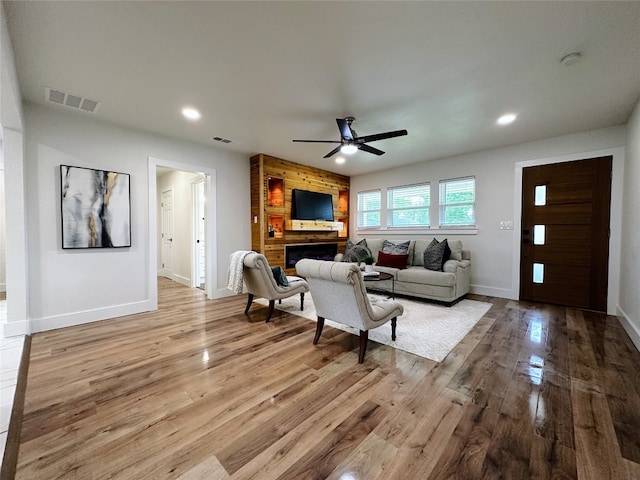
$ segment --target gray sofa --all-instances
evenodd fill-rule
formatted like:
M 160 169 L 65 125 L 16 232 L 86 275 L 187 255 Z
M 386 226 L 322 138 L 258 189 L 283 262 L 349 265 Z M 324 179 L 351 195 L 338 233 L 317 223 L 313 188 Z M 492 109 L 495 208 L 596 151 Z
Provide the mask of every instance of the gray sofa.
M 444 263 L 442 271 L 435 271 L 424 268 L 423 253 L 433 238 L 410 240 L 408 254 L 408 263 L 406 269 L 393 268 L 374 264 L 374 270 L 391 274 L 395 280 L 381 280 L 371 284 L 371 288 L 391 293 L 393 287 L 396 294 L 411 296 L 452 304 L 456 302 L 469 292 L 470 284 L 471 256 L 469 250 L 463 250 L 461 240 L 447 240 L 452 252 L 451 258 Z M 366 239 L 368 247 L 371 251 L 373 258 L 377 262 L 378 254 L 382 249 L 384 239 Z M 335 258 L 336 262 L 342 260 L 342 254 L 338 254 Z M 403 240 L 389 240 L 396 244 L 401 244 Z

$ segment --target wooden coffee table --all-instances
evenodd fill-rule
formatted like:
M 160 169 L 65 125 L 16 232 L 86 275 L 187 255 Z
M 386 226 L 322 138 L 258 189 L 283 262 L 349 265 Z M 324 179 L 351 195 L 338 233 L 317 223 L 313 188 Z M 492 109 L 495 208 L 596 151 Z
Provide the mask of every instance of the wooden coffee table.
M 384 272 L 379 272 L 379 275 L 363 275 L 364 281 L 369 283 L 382 281 L 387 280 L 392 280 L 392 290 L 390 298 L 395 299 L 395 280 L 394 276 L 388 273 Z M 382 291 L 374 287 L 376 286 L 371 286 L 367 285 L 367 289 Z

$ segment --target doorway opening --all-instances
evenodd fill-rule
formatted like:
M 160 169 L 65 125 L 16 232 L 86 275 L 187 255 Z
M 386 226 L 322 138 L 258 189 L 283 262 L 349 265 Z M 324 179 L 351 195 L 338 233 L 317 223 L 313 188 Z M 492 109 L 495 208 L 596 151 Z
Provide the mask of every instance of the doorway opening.
M 149 158 L 149 281 L 148 286 L 150 306 L 151 311 L 157 309 L 157 276 L 164 276 L 192 288 L 202 288 L 209 299 L 216 298 L 217 259 L 216 253 L 215 190 L 216 170 Z

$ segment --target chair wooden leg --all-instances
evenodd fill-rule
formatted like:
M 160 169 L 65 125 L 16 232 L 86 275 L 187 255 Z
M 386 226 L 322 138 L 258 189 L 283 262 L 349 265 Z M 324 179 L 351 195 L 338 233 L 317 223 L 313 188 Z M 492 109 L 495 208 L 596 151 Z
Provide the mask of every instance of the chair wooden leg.
M 368 330 L 362 331 L 364 330 L 360 330 L 359 347 L 359 354 L 358 363 L 363 363 L 367 347 L 368 341 Z
M 317 316 L 317 325 L 315 337 L 313 343 L 315 346 L 318 342 L 320 338 L 323 328 L 325 319 L 322 317 Z
M 392 340 L 395 341 L 396 339 L 396 331 L 397 317 L 393 317 L 391 321 L 392 331 Z
M 271 317 L 274 310 L 275 304 L 275 300 L 270 300 L 269 303 L 269 308 L 268 315 L 266 321 L 267 322 L 269 322 Z
M 303 311 L 304 309 L 304 292 L 301 292 L 300 295 L 300 310 Z
M 254 297 L 254 295 L 250 293 L 248 295 L 248 299 L 247 304 L 245 309 L 244 314 L 247 314 L 252 304 Z

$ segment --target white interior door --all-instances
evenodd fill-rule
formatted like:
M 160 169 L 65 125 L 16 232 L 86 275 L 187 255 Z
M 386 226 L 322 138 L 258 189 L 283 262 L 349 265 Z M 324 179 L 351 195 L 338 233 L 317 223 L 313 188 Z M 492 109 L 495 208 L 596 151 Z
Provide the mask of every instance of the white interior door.
M 161 264 L 160 275 L 171 278 L 173 273 L 172 251 L 173 233 L 173 215 L 174 195 L 173 188 L 162 192 L 161 197 Z
M 206 199 L 205 196 L 205 185 L 204 180 L 194 183 L 194 215 L 195 237 L 194 255 L 195 259 L 195 270 L 196 286 L 204 289 L 206 280 L 205 257 L 205 206 Z

